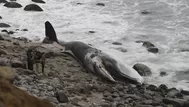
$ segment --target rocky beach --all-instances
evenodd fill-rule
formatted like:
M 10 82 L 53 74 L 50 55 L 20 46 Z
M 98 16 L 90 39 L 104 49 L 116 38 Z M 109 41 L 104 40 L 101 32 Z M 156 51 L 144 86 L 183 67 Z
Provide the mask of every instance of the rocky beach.
M 29 102 L 22 106 L 25 107 L 51 107 L 51 105 L 47 103 L 43 102 L 43 100 L 50 102 L 54 107 L 189 107 L 189 91 L 185 90 L 181 90 L 176 88 L 169 88 L 166 84 L 156 85 L 144 83 L 145 84 L 132 84 L 126 81 L 122 82 L 112 83 L 92 73 L 87 71 L 76 59 L 69 54 L 65 53 L 55 52 L 47 48 L 41 47 L 42 43 L 34 41 L 32 40 L 36 37 L 33 36 L 31 41 L 28 36 L 24 37 L 23 36 L 25 33 L 30 31 L 33 28 L 16 28 L 14 24 L 13 25 L 15 29 L 9 29 L 13 26 L 5 21 L 4 14 L 0 15 L 0 28 L 2 29 L 0 35 L 0 102 L 0 106 L 4 107 L 8 107 L 7 102 L 12 102 L 13 99 L 9 99 L 2 96 L 7 94 L 1 86 L 3 84 L 9 84 L 6 86 L 14 87 L 18 88 L 12 88 L 10 95 L 14 96 L 15 101 L 10 107 L 18 107 L 13 104 L 21 104 L 21 107 L 23 102 Z M 47 2 L 40 0 L 32 0 L 31 3 L 24 6 L 20 4 L 15 0 L 5 1 L 7 0 L 0 0 L 0 4 L 8 9 L 21 9 L 26 12 L 43 12 L 44 10 L 37 4 L 44 4 Z M 35 65 L 33 70 L 29 70 L 27 66 L 27 51 L 32 47 L 37 47 L 32 49 L 39 53 L 45 53 L 49 56 L 45 58 L 45 62 L 44 73 L 42 73 L 40 65 L 38 69 Z M 139 36 L 140 40 L 136 40 L 132 43 L 139 44 L 142 48 L 144 50 L 152 55 L 157 55 L 162 48 L 158 48 L 156 43 L 155 45 L 148 40 L 141 39 Z M 144 64 L 140 63 L 136 63 L 133 67 L 141 75 L 145 77 L 151 76 L 153 73 L 150 68 Z M 26 97 L 21 99 L 19 95 L 24 95 L 28 96 L 28 94 L 34 97 L 37 104 L 43 104 L 39 106 L 32 105 L 32 101 Z M 116 47 L 117 50 L 124 53 L 129 54 L 129 48 L 128 50 L 124 48 Z M 166 70 L 157 74 L 165 78 L 168 75 Z M 107 5 L 101 2 L 97 2 L 94 6 L 103 7 Z M 121 42 L 115 42 L 111 43 L 116 46 L 123 46 Z M 70 31 L 63 34 L 76 35 L 77 32 Z M 83 5 L 84 3 L 75 1 L 73 4 L 79 6 Z M 94 34 L 99 32 L 91 30 L 84 34 Z M 144 11 L 140 14 L 147 15 L 152 13 L 148 11 Z M 5 78 L 12 82 L 10 84 L 5 81 L 1 81 L 1 80 Z M 17 35 L 17 38 L 13 35 L 18 33 L 18 34 L 22 34 L 22 38 Z M 117 24 L 112 22 L 106 22 L 106 24 Z M 16 90 L 20 90 L 19 94 L 15 94 Z M 33 35 L 32 33 L 27 33 L 27 35 Z M 188 50 L 183 51 L 188 53 Z M 35 99 L 37 96 L 38 100 Z M 37 38 L 34 40 L 39 40 Z M 24 93 L 26 92 L 29 94 Z

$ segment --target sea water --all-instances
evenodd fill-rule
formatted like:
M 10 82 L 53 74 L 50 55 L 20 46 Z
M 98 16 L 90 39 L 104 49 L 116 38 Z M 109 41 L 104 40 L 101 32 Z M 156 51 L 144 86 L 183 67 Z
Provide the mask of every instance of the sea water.
M 12 26 L 7 30 L 25 29 L 29 30 L 25 32 L 19 30 L 11 36 L 18 37 L 26 37 L 34 41 L 39 42 L 45 37 L 45 33 L 44 24 L 47 20 L 51 22 L 57 33 L 58 39 L 66 41 L 71 41 L 76 40 L 85 42 L 112 55 L 122 62 L 128 67 L 132 68 L 133 65 L 137 63 L 142 63 L 148 66 L 152 71 L 152 75 L 148 77 L 145 77 L 145 82 L 156 85 L 165 84 L 170 87 L 176 87 L 176 88 L 189 90 L 189 18 L 189 0 L 44 0 L 46 4 L 37 4 L 45 11 L 41 12 L 29 12 L 23 10 L 26 5 L 33 3 L 31 0 L 16 0 L 24 7 L 15 9 L 7 8 L 0 4 L 0 15 L 4 19 L 0 19 L 0 23 L 7 23 Z M 156 54 L 148 52 L 145 47 L 142 46 L 142 43 L 138 43 L 135 41 L 150 41 L 159 49 L 159 53 Z M 167 72 L 167 75 L 162 77 L 160 75 L 161 71 Z M 112 42 L 119 42 L 123 45 L 113 45 Z M 95 3 L 104 3 L 106 6 L 99 6 Z M 124 48 L 124 52 L 119 50 Z

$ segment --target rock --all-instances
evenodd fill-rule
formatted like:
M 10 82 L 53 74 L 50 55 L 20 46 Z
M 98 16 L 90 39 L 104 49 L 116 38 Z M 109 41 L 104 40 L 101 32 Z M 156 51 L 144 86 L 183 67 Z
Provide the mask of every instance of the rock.
M 168 97 L 175 98 L 175 97 L 179 98 L 183 98 L 183 96 L 180 91 L 175 88 L 171 88 L 173 89 L 169 89 L 169 92 L 167 94 Z
M 89 33 L 95 33 L 95 31 L 89 31 Z
M 147 48 L 155 47 L 155 45 L 150 42 L 147 41 L 143 42 L 143 45 L 141 45 Z
M 101 107 L 111 107 L 111 104 L 107 103 L 104 103 L 99 106 Z
M 117 50 L 124 53 L 127 52 L 127 49 L 120 47 L 121 48 L 116 48 L 116 50 Z
M 147 90 L 156 91 L 157 89 L 158 88 L 154 85 L 150 85 L 146 88 Z
M 183 107 L 185 101 L 180 99 L 166 98 L 164 98 L 163 101 L 163 103 L 168 104 L 170 104 L 174 106 L 175 107 Z
M 105 6 L 105 4 L 103 3 L 98 3 L 95 5 L 100 6 Z
M 17 59 L 13 59 L 11 62 L 11 66 L 14 68 L 25 68 L 25 64 L 21 61 Z
M 16 87 L 7 81 L 2 79 L 0 79 L 0 85 L 1 83 L 0 88 L 0 99 L 2 100 L 0 104 L 3 107 L 31 107 L 53 107 L 53 105 L 49 102 L 45 100 L 42 100 L 36 97 L 30 95 L 25 91 Z
M 20 43 L 17 41 L 12 43 L 15 45 L 20 46 Z
M 23 9 L 26 11 L 43 11 L 43 9 L 36 4 L 28 4 L 30 5 L 25 5 L 27 6 Z
M 40 3 L 46 3 L 42 0 L 32 0 L 33 2 Z
M 8 64 L 9 60 L 7 58 L 3 57 L 1 57 L 0 60 L 0 66 L 8 66 L 9 62 Z
M 8 24 L 4 23 L 0 23 L 0 28 L 7 27 L 12 27 Z
M 7 1 L 5 0 L 0 0 L 0 3 L 7 3 Z
M 6 32 L 8 35 L 8 31 L 5 29 L 0 31 L 2 32 Z
M 28 31 L 28 29 L 23 29 L 20 31 Z
M 2 19 L 1 15 L 0 18 L 1 19 Z
M 140 13 L 146 15 L 148 14 L 150 14 L 152 13 L 146 10 L 145 10 Z
M 12 31 L 9 31 L 8 34 L 14 34 L 16 32 Z
M 22 6 L 22 5 L 16 2 L 8 2 L 4 4 L 5 7 L 12 8 L 21 8 Z
M 64 93 L 65 92 L 57 92 L 56 95 L 57 100 L 61 103 L 67 103 L 69 101 L 68 98 Z
M 118 42 L 114 42 L 111 44 L 118 45 L 122 45 L 122 43 Z
M 0 55 L 7 55 L 7 52 L 4 50 L 0 49 Z
M 11 82 L 12 83 L 14 81 L 15 77 L 15 73 L 13 69 L 9 67 L 0 67 L 0 79 L 5 79 Z
M 150 76 L 152 73 L 150 69 L 150 68 L 143 64 L 139 63 L 138 63 L 134 65 L 133 68 L 134 69 L 142 76 Z
M 155 47 L 151 47 L 146 49 L 148 50 L 146 51 L 153 53 L 158 53 L 159 49 Z
M 189 95 L 189 91 L 183 90 L 181 90 L 181 93 L 185 95 Z
M 167 76 L 168 75 L 167 72 L 163 71 L 162 71 L 160 72 L 160 76 L 164 77 L 162 76 Z

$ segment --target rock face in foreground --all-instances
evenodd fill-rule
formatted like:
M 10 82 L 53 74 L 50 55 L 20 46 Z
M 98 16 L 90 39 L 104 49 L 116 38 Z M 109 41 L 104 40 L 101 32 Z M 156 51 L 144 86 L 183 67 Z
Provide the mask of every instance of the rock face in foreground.
M 16 2 L 8 2 L 4 4 L 5 7 L 12 8 L 21 8 L 22 6 L 22 5 Z
M 26 11 L 43 11 L 43 9 L 39 6 L 36 4 L 31 4 L 27 5 L 24 9 Z
M 44 100 L 41 100 L 35 97 L 30 95 L 26 92 L 14 86 L 9 82 L 5 80 L 1 79 L 0 80 L 0 99 L 1 99 L 0 103 L 1 107 L 53 107 L 53 105 L 48 102 Z

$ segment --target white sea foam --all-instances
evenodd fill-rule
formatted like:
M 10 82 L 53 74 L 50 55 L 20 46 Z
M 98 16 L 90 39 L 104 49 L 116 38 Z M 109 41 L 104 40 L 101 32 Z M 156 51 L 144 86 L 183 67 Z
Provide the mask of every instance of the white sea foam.
M 12 26 L 9 30 L 22 29 L 26 28 L 30 31 L 25 32 L 21 31 L 17 31 L 13 36 L 20 36 L 27 37 L 35 41 L 39 41 L 45 36 L 44 23 L 47 20 L 51 22 L 55 28 L 59 39 L 67 41 L 79 40 L 91 44 L 96 47 L 114 55 L 131 68 L 134 64 L 139 62 L 144 64 L 151 68 L 153 75 L 146 78 L 146 82 L 156 84 L 158 85 L 164 83 L 171 87 L 189 89 L 188 80 L 184 80 L 174 79 L 179 75 L 178 71 L 187 71 L 189 68 L 189 51 L 181 52 L 181 50 L 189 50 L 189 13 L 189 4 L 188 0 L 45 0 L 47 4 L 38 4 L 43 8 L 44 12 L 25 12 L 23 9 L 26 4 L 32 3 L 31 0 L 16 0 L 24 6 L 19 9 L 13 9 L 7 8 L 0 4 L 0 14 L 3 18 L 0 22 L 4 22 L 9 24 Z M 142 43 L 135 43 L 139 40 L 150 41 L 161 51 L 157 54 L 150 53 L 146 51 L 146 48 L 142 47 Z M 160 77 L 159 74 L 162 71 L 166 71 L 169 76 Z M 141 15 L 140 12 L 145 10 L 151 12 L 151 14 Z M 114 40 L 122 43 L 121 46 L 111 44 Z M 103 2 L 107 6 L 96 6 L 96 2 Z M 124 53 L 120 52 L 118 48 L 123 48 L 128 51 Z M 95 31 L 95 33 L 90 33 L 87 31 Z M 77 5 L 78 2 L 84 5 Z

